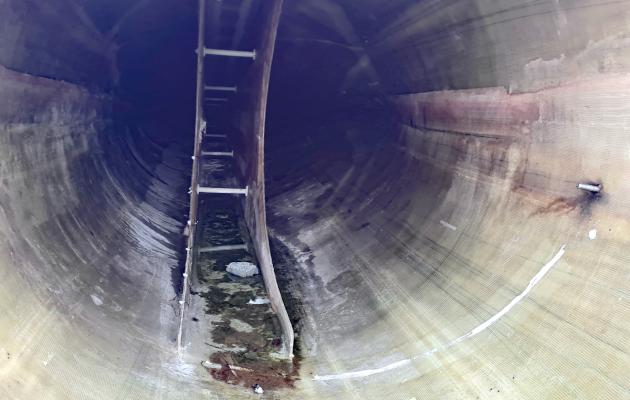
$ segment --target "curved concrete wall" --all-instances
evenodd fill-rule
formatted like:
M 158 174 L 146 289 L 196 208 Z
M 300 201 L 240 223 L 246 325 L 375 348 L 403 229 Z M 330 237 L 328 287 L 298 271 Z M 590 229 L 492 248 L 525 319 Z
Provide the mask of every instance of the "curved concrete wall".
M 302 263 L 293 283 L 305 306 L 300 329 L 305 362 L 302 369 L 314 373 L 307 388 L 343 398 L 550 398 L 628 398 L 628 329 L 627 266 L 629 170 L 628 99 L 628 5 L 592 2 L 378 2 L 346 3 L 313 1 L 287 5 L 278 43 L 272 88 L 268 195 L 270 231 Z M 604 189 L 600 198 L 576 189 L 579 182 L 600 183 Z M 292 100 L 300 105 L 297 118 L 287 111 Z M 314 78 L 329 69 L 328 80 Z
M 295 388 L 266 392 L 266 398 L 410 399 L 433 398 L 626 398 L 629 386 L 628 211 L 630 155 L 628 77 L 630 9 L 627 2 L 362 1 L 301 1 L 285 3 L 272 75 L 267 150 L 267 206 L 272 249 L 289 268 L 290 290 L 302 303 L 296 342 L 303 358 Z M 0 397 L 10 399 L 220 399 L 252 397 L 248 389 L 213 381 L 200 364 L 201 355 L 188 353 L 181 363 L 176 356 L 178 263 L 181 267 L 190 149 L 172 144 L 189 135 L 174 131 L 168 148 L 129 120 L 137 104 L 120 102 L 106 90 L 118 80 L 113 48 L 120 45 L 98 19 L 98 1 L 37 4 L 6 0 L 1 14 L 10 16 L 0 35 L 0 121 Z M 166 0 L 139 2 L 143 16 L 177 14 Z M 602 183 L 602 197 L 590 197 L 574 188 L 579 181 Z M 148 39 L 143 24 L 129 23 L 114 31 Z M 126 21 L 136 5 L 114 2 L 114 15 Z
M 92 93 L 74 84 L 36 77 L 1 69 L 3 99 L 0 168 L 2 172 L 1 228 L 2 308 L 1 328 L 3 360 L 0 393 L 2 398 L 107 398 L 115 386 L 114 393 L 133 392 L 133 385 L 121 384 L 139 358 L 164 357 L 173 333 L 175 312 L 170 303 L 175 294 L 171 282 L 171 269 L 178 261 L 177 239 L 183 226 L 174 211 L 179 200 L 174 193 L 182 172 L 139 159 L 129 130 L 115 125 L 106 117 L 113 101 L 106 96 Z
M 2 353 L 0 397 L 4 399 L 155 398 L 163 379 L 183 380 L 167 371 L 176 333 L 176 279 L 171 279 L 181 257 L 183 223 L 186 204 L 186 158 L 179 152 L 161 148 L 135 127 L 113 119 L 114 109 L 126 114 L 127 106 L 101 90 L 114 82 L 110 66 L 112 42 L 89 25 L 70 2 L 38 4 L 23 2 L 2 2 L 2 15 L 10 17 L 0 38 L 5 57 L 13 61 L 0 69 L 0 239 L 0 346 Z M 178 390 L 185 396 L 187 388 Z M 198 387 L 192 393 L 203 393 Z

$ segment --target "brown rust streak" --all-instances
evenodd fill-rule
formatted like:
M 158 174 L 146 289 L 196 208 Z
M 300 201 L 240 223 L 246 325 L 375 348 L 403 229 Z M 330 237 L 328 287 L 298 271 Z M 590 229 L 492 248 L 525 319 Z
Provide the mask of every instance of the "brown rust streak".
M 503 87 L 481 89 L 444 91 L 394 96 L 393 101 L 402 121 L 408 121 L 411 126 L 441 131 L 458 132 L 466 132 L 473 135 L 495 137 L 518 137 L 529 133 L 531 124 L 540 119 L 541 113 L 539 99 L 533 94 L 508 94 Z

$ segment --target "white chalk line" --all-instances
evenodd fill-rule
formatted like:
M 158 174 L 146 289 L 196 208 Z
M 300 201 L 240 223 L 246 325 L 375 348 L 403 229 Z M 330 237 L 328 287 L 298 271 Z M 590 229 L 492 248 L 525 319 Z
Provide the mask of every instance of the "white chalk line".
M 408 364 L 413 360 L 423 358 L 436 352 L 447 349 L 454 345 L 459 343 L 480 333 L 492 325 L 506 314 L 528 294 L 533 288 L 564 255 L 566 245 L 562 245 L 560 249 L 551 260 L 547 262 L 531 280 L 526 288 L 508 304 L 502 309 L 490 318 L 467 333 L 450 342 L 444 346 L 433 349 L 411 358 L 398 361 L 379 368 L 355 371 L 330 375 L 315 375 L 313 379 L 316 381 L 322 381 L 348 379 L 359 378 L 382 373 L 401 367 Z

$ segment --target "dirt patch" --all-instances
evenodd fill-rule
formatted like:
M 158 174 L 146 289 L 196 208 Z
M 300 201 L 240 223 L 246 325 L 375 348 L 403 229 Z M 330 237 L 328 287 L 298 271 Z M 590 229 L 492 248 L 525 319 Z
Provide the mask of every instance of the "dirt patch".
M 206 291 L 197 293 L 206 300 L 206 313 L 216 313 L 217 307 L 222 306 L 227 298 L 226 292 L 218 288 L 213 286 L 209 286 Z
M 326 287 L 329 291 L 340 294 L 346 293 L 350 291 L 361 291 L 362 289 L 363 281 L 357 273 L 353 271 L 348 270 L 341 273 L 326 285 Z
M 242 352 L 237 354 L 225 353 L 216 353 L 211 357 L 210 362 L 221 367 L 213 368 L 206 368 L 214 379 L 234 385 L 241 385 L 249 388 L 258 383 L 266 391 L 273 390 L 294 388 L 295 383 L 299 378 L 299 374 L 300 360 L 299 356 L 294 357 L 292 361 L 285 361 L 259 358 L 251 355 L 251 353 Z
M 221 245 L 240 244 L 244 235 L 242 224 L 240 222 L 242 219 L 242 212 L 240 208 L 240 204 L 228 198 L 205 198 L 200 201 L 200 220 L 202 224 L 199 228 L 199 232 L 202 242 L 206 245 L 216 246 Z
M 267 338 L 258 330 L 250 332 L 243 332 L 235 330 L 231 325 L 229 321 L 225 322 L 223 322 L 213 324 L 211 333 L 212 335 L 212 339 L 215 343 L 219 343 L 229 347 L 234 346 L 245 347 L 252 352 L 264 351 L 274 338 Z

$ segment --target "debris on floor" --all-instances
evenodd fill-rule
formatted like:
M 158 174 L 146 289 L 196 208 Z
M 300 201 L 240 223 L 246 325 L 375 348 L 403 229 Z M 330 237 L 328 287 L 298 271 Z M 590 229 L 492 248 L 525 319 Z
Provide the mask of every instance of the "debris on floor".
M 277 390 L 291 389 L 299 378 L 299 356 L 289 360 L 276 358 L 283 348 L 280 323 L 271 306 L 255 256 L 250 247 L 241 245 L 250 241 L 241 203 L 227 196 L 206 196 L 199 200 L 198 245 L 200 249 L 212 248 L 216 251 L 200 251 L 194 265 L 195 281 L 195 292 L 203 301 L 200 314 L 192 316 L 208 323 L 203 339 L 207 347 L 208 356 L 201 364 L 213 378 L 231 385 L 239 385 L 245 390 L 263 393 L 262 383 L 265 395 Z M 203 185 L 234 187 L 238 182 L 230 182 L 232 166 L 228 168 L 231 159 L 212 160 L 214 165 L 204 166 Z
M 236 318 L 234 318 L 230 320 L 230 327 L 236 331 L 241 332 L 252 332 L 254 331 L 254 327 L 253 327 L 249 324 Z
M 227 272 L 240 277 L 244 277 L 244 278 L 256 275 L 259 273 L 257 266 L 252 263 L 248 262 L 244 262 L 233 262 L 229 263 L 226 269 Z
M 270 303 L 270 300 L 265 298 L 259 297 L 257 297 L 254 299 L 249 300 L 247 304 L 255 305 L 268 304 Z
M 292 361 L 288 362 L 285 360 L 275 360 L 270 357 L 261 357 L 261 353 L 241 352 L 223 352 L 213 354 L 209 360 L 203 362 L 202 366 L 207 369 L 213 378 L 234 385 L 241 385 L 247 388 L 255 389 L 256 385 L 260 386 L 261 381 L 269 391 L 273 391 L 281 389 L 294 388 L 295 382 L 299 379 L 300 357 L 294 357 Z

